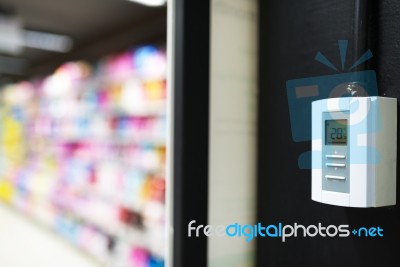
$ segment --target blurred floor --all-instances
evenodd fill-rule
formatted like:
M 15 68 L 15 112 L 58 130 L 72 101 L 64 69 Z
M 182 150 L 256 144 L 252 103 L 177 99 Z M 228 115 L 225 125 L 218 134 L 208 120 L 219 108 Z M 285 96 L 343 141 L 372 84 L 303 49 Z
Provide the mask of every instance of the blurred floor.
M 34 224 L 9 208 L 0 203 L 0 266 L 5 267 L 99 267 L 90 258 L 86 257 L 64 241 L 49 231 Z

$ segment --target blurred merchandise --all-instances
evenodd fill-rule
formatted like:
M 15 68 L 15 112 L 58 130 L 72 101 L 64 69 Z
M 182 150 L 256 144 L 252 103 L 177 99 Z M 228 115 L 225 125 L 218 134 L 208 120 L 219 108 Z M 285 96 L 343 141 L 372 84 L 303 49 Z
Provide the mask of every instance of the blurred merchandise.
M 113 267 L 164 267 L 165 197 L 166 76 L 166 58 L 163 50 L 152 46 L 147 46 L 106 58 L 93 65 L 83 62 L 71 62 L 63 65 L 45 79 L 9 85 L 0 91 L 0 199 L 29 217 L 49 227 L 75 246 L 96 258 L 102 265 Z

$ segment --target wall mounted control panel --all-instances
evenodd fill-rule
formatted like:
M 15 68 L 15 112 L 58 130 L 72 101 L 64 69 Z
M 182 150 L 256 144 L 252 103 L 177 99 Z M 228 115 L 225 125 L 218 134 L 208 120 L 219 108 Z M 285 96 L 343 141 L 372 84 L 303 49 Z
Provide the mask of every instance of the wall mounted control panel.
M 349 193 L 349 170 L 347 137 L 348 125 L 348 112 L 344 112 L 333 117 L 337 119 L 332 119 L 331 113 L 324 113 L 324 125 L 325 129 L 323 148 L 323 177 L 326 177 L 323 180 L 322 189 L 338 192 Z
M 358 207 L 374 207 L 396 205 L 396 159 L 397 137 L 397 99 L 381 97 L 344 97 L 319 100 L 312 103 L 312 200 L 320 202 L 339 206 Z

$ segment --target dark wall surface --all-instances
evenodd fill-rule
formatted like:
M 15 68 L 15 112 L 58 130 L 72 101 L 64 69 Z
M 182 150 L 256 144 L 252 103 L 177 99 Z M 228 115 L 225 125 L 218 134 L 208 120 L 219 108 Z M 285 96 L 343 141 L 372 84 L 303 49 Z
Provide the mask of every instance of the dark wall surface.
M 352 64 L 369 47 L 375 58 L 353 70 L 374 69 L 377 73 L 379 95 L 400 98 L 400 4 L 397 0 L 374 1 L 327 0 L 269 1 L 260 1 L 260 30 L 259 94 L 258 179 L 258 220 L 266 225 L 279 223 L 308 225 L 321 223 L 326 226 L 331 225 L 349 224 L 350 228 L 379 226 L 384 229 L 384 237 L 356 237 L 352 235 L 345 238 L 334 237 L 290 238 L 284 243 L 278 238 L 257 238 L 257 266 L 393 266 L 399 260 L 400 246 L 396 245 L 400 238 L 399 205 L 379 208 L 346 208 L 318 203 L 311 200 L 311 170 L 299 170 L 297 159 L 301 153 L 311 149 L 311 142 L 294 142 L 291 135 L 289 108 L 286 93 L 286 80 L 333 74 L 336 73 L 313 59 L 319 50 L 336 66 L 340 66 L 338 40 L 348 40 L 347 64 Z

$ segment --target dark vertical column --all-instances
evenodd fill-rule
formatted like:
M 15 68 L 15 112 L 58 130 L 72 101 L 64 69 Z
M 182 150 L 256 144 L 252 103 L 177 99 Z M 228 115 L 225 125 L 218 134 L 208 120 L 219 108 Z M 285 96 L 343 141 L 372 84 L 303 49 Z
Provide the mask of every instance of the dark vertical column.
M 173 185 L 174 194 L 173 199 L 173 225 L 174 231 L 173 254 L 173 267 L 203 267 L 207 266 L 207 241 L 205 236 L 188 238 L 188 223 L 192 220 L 196 220 L 196 225 L 207 223 L 208 199 L 208 162 L 209 98 L 209 75 L 210 5 L 209 1 L 175 0 L 175 7 L 174 65 L 174 148 Z
M 354 0 L 353 28 L 352 33 L 353 35 L 351 40 L 352 44 L 353 51 L 352 52 L 353 56 L 351 59 L 353 63 L 360 58 L 369 48 L 375 56 L 373 59 L 369 60 L 363 64 L 358 66 L 352 70 L 355 71 L 365 68 L 372 69 L 376 70 L 377 66 L 376 65 L 378 56 L 379 58 L 378 43 L 378 23 L 379 5 L 379 1 L 373 0 Z

